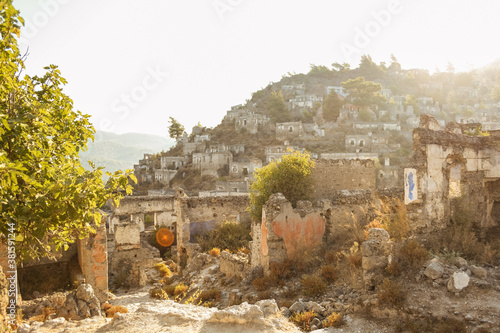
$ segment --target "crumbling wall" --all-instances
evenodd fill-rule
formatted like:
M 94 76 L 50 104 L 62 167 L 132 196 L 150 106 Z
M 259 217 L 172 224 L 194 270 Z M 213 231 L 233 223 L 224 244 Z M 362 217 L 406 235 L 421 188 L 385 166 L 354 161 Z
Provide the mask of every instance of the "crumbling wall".
M 141 247 L 140 229 L 139 225 L 131 223 L 115 224 L 114 243 L 114 250 L 109 262 L 110 270 L 110 279 L 114 287 L 118 288 L 122 286 L 133 287 L 142 287 L 152 281 L 152 277 L 148 274 L 150 269 L 152 269 L 156 263 L 161 262 L 158 250 L 152 251 L 149 248 Z
M 495 135 L 489 136 L 471 135 L 472 128 L 480 128 L 479 124 L 470 124 L 464 125 L 451 123 L 442 131 L 435 119 L 427 115 L 422 115 L 420 126 L 413 131 L 414 151 L 409 168 L 405 169 L 405 197 L 410 225 L 413 229 L 420 229 L 424 228 L 428 230 L 445 227 L 451 216 L 456 202 L 464 199 L 473 220 L 483 227 L 497 225 L 500 221 L 493 216 L 493 207 L 497 201 L 495 193 L 500 177 L 500 137 Z
M 298 204 L 298 208 L 294 209 L 289 201 L 282 194 L 278 193 L 272 195 L 264 206 L 261 223 L 254 223 L 252 226 L 252 234 L 254 238 L 252 245 L 252 266 L 262 266 L 267 275 L 269 272 L 269 264 L 272 262 L 280 262 L 288 258 L 294 258 L 298 253 L 307 249 L 313 249 L 320 245 L 322 242 L 325 231 L 326 221 L 322 214 L 321 210 L 313 209 L 310 202 L 302 202 Z
M 96 228 L 96 233 L 84 239 L 77 241 L 78 251 L 78 258 L 81 271 L 85 279 L 86 283 L 91 285 L 96 295 L 100 302 L 105 302 L 108 298 L 108 275 L 107 238 L 105 225 L 103 221 L 100 226 Z
M 236 254 L 232 254 L 226 251 L 222 251 L 220 257 L 220 272 L 224 273 L 226 277 L 237 277 L 244 280 L 246 274 L 249 267 L 248 256 L 243 254 L 240 252 Z
M 330 199 L 341 190 L 375 190 L 376 183 L 375 172 L 375 164 L 373 160 L 362 160 L 358 159 L 352 160 L 335 160 L 319 159 L 315 161 L 315 168 L 312 169 L 312 175 L 315 182 L 312 198 L 316 200 L 321 199 Z

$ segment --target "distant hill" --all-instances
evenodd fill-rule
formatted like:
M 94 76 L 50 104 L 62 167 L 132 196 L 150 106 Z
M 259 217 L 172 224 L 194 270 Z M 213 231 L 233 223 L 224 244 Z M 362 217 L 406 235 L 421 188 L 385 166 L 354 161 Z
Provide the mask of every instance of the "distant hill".
M 157 153 L 163 151 L 167 151 L 176 143 L 168 138 L 155 135 L 136 133 L 117 134 L 109 132 L 100 131 L 96 131 L 94 142 L 89 142 L 87 151 L 80 153 L 81 162 L 83 167 L 89 168 L 88 160 L 92 161 L 98 166 L 103 166 L 106 171 L 113 172 L 117 170 L 132 169 L 134 164 L 138 163 L 145 153 Z

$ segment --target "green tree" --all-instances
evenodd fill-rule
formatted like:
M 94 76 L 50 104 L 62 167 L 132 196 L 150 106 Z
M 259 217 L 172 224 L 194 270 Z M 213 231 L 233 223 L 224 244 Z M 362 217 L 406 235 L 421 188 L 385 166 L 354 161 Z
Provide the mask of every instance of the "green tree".
M 344 90 L 348 94 L 347 98 L 357 105 L 364 107 L 372 107 L 376 105 L 380 105 L 387 102 L 387 98 L 381 94 L 382 88 L 381 84 L 370 81 L 366 81 L 364 77 L 358 77 L 341 83 Z
M 370 79 L 383 78 L 385 77 L 385 70 L 383 66 L 380 66 L 375 63 L 369 55 L 362 55 L 359 67 L 360 74 Z
M 270 95 L 266 105 L 272 123 L 283 122 L 288 122 L 292 120 L 291 114 L 289 110 L 284 101 L 284 99 L 281 91 L 274 91 Z
M 182 136 L 185 130 L 184 126 L 177 121 L 177 120 L 172 117 L 168 117 L 171 119 L 169 121 L 170 125 L 168 128 L 170 138 L 175 139 L 176 139 L 181 136 Z
M 332 90 L 328 95 L 326 99 L 325 100 L 323 107 L 323 119 L 328 122 L 332 122 L 336 121 L 339 116 L 342 105 L 343 104 L 336 92 Z
M 249 209 L 254 220 L 260 220 L 262 217 L 262 207 L 273 193 L 281 193 L 295 206 L 298 200 L 307 200 L 311 194 L 313 189 L 313 180 L 311 171 L 314 167 L 314 163 L 307 152 L 301 153 L 298 151 L 293 151 L 288 155 L 284 155 L 281 161 L 275 161 L 258 170 L 255 174 L 255 180 L 251 183 L 250 200 L 250 205 Z
M 0 0 L 1 11 L 0 32 L 2 36 L 0 51 L 0 196 L 0 232 L 10 241 L 14 235 L 15 241 L 9 242 L 9 246 L 15 245 L 17 263 L 26 259 L 52 255 L 54 250 L 65 249 L 78 238 L 82 238 L 95 231 L 95 224 L 99 225 L 102 220 L 98 209 L 110 198 L 118 204 L 124 190 L 131 194 L 128 176 L 135 179 L 133 175 L 116 172 L 111 176 L 106 187 L 102 180 L 102 168 L 92 167 L 92 171 L 87 171 L 80 165 L 79 152 L 86 149 L 87 141 L 92 138 L 95 131 L 89 121 L 89 116 L 73 110 L 73 101 L 61 91 L 65 81 L 55 65 L 48 66 L 43 76 L 21 76 L 24 65 L 17 42 L 23 20 L 12 4 L 12 0 Z

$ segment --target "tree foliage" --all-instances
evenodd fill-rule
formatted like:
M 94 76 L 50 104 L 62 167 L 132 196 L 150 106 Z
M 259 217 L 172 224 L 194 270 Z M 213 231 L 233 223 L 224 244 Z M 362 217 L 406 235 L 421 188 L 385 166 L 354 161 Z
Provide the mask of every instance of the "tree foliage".
M 326 121 L 331 122 L 335 122 L 339 116 L 342 105 L 343 104 L 341 100 L 336 92 L 332 90 L 328 95 L 326 99 L 325 100 L 323 107 L 323 119 Z
M 178 122 L 175 118 L 171 117 L 169 117 L 170 119 L 169 121 L 170 125 L 168 128 L 170 138 L 175 139 L 176 139 L 181 136 L 182 136 L 185 130 L 184 126 Z
M 366 81 L 364 77 L 361 76 L 341 83 L 343 88 L 348 94 L 347 98 L 357 105 L 365 107 L 371 107 L 376 105 L 380 105 L 387 102 L 387 98 L 381 94 L 382 88 L 381 84 L 370 81 Z
M 272 92 L 267 101 L 266 106 L 272 123 L 288 122 L 291 121 L 291 115 L 289 110 L 284 101 L 284 99 L 281 91 L 275 92 Z
M 295 206 L 298 200 L 307 200 L 311 194 L 313 189 L 313 180 L 311 170 L 315 166 L 308 152 L 291 151 L 289 155 L 284 155 L 281 161 L 275 161 L 258 170 L 255 174 L 255 180 L 251 183 L 250 200 L 250 212 L 254 220 L 260 220 L 262 216 L 262 207 L 273 193 L 281 193 Z
M 86 148 L 87 141 L 92 138 L 95 131 L 89 121 L 89 116 L 73 110 L 73 101 L 62 92 L 66 81 L 56 66 L 50 65 L 43 76 L 21 76 L 24 66 L 17 42 L 23 20 L 10 0 L 0 0 L 1 9 L 0 32 L 2 36 L 1 46 L 0 81 L 0 232 L 10 240 L 15 236 L 16 260 L 20 261 L 26 259 L 52 255 L 54 250 L 65 249 L 78 238 L 82 238 L 95 231 L 94 226 L 102 220 L 98 209 L 109 199 L 113 199 L 117 205 L 122 195 L 121 190 L 131 193 L 128 176 L 135 180 L 134 175 L 117 172 L 111 176 L 106 187 L 102 180 L 102 167 L 88 172 L 81 166 L 78 153 Z

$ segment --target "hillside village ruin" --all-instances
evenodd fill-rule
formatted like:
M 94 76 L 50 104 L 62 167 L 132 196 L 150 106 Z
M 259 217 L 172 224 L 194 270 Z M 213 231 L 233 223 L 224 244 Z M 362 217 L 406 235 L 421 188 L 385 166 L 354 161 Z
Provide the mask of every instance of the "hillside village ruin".
M 478 227 L 484 233 L 500 224 L 500 119 L 493 105 L 488 109 L 477 107 L 468 118 L 458 115 L 454 122 L 445 123 L 440 117 L 441 107 L 429 97 L 418 98 L 420 112 L 416 113 L 411 106 L 403 105 L 404 96 L 394 96 L 388 88 L 381 92 L 394 101 L 389 110 L 369 110 L 369 119 L 359 119 L 356 105 L 344 104 L 336 124 L 322 121 L 320 110 L 311 124 L 296 121 L 273 124 L 268 116 L 259 113 L 252 104 L 233 106 L 221 123 L 234 129 L 235 133 L 271 133 L 275 140 L 256 153 L 248 154 L 246 142 L 232 143 L 214 142 L 203 127 L 195 125 L 190 136 L 186 133 L 178 138 L 175 157 L 171 153 L 147 154 L 134 167 L 139 184 L 148 189 L 138 195 L 125 197 L 118 207 L 109 206 L 109 213 L 92 237 L 80 241 L 55 263 L 46 262 L 25 265 L 21 272 L 27 276 L 49 269 L 68 278 L 54 281 L 49 289 L 56 290 L 69 281 L 84 281 L 92 287 L 100 303 L 108 301 L 108 291 L 118 283 L 129 288 L 143 287 L 155 282 L 149 269 L 162 261 L 158 250 L 149 244 L 148 240 L 155 228 L 168 228 L 176 238 L 171 248 L 172 259 L 181 270 L 191 273 L 202 268 L 195 236 L 209 231 L 224 222 L 251 223 L 251 246 L 247 255 L 222 252 L 218 271 L 228 278 L 243 280 L 257 269 L 262 269 L 264 276 L 271 274 L 272 263 L 282 262 L 307 249 L 313 249 L 332 242 L 337 236 L 338 227 L 351 223 L 353 218 L 365 224 L 369 222 L 368 212 L 374 207 L 398 199 L 404 202 L 410 233 L 424 234 L 445 228 L 453 213 L 455 200 L 465 198 Z M 330 141 L 336 141 L 337 151 L 311 152 L 316 165 L 312 172 L 315 184 L 311 201 L 299 201 L 295 208 L 281 193 L 274 194 L 263 207 L 262 221 L 252 221 L 248 212 L 250 185 L 255 171 L 295 150 L 303 151 Z M 366 290 L 373 290 L 381 281 L 382 271 L 390 261 L 391 253 L 389 236 L 382 229 L 372 228 L 361 250 L 363 254 L 363 283 Z M 315 108 L 323 102 L 323 96 L 307 93 L 304 84 L 282 85 L 283 92 L 290 94 L 287 105 L 292 113 Z M 216 179 L 214 188 L 196 191 L 170 186 L 174 179 L 182 179 L 191 169 L 202 177 Z M 228 295 L 233 304 L 252 300 L 239 293 Z M 402 146 L 413 142 L 412 157 L 401 155 Z M 336 91 L 340 96 L 344 94 L 341 86 L 326 86 L 325 93 Z M 35 297 L 36 285 L 29 289 L 20 286 L 28 298 Z M 7 272 L 6 255 L 0 253 L 0 264 Z M 83 316 L 80 307 L 74 311 L 75 318 Z M 465 89 L 462 94 L 474 94 Z

